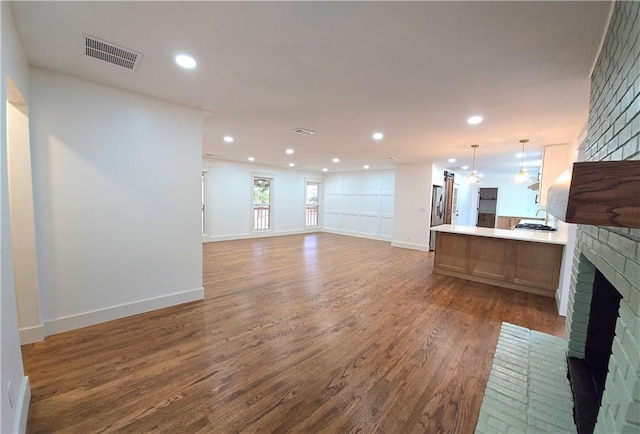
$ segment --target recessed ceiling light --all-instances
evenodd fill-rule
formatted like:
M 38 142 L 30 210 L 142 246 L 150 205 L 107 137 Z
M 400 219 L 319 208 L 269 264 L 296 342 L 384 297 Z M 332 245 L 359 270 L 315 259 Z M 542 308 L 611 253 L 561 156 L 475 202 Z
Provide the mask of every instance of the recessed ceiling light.
M 478 115 L 475 115 L 468 118 L 467 121 L 468 124 L 475 125 L 480 123 L 483 121 L 483 117 Z
M 294 150 L 290 148 L 287 148 L 285 152 L 290 155 L 294 153 Z
M 224 135 L 223 140 L 228 143 L 232 143 L 234 140 L 235 139 L 231 136 L 225 136 Z
M 328 168 L 322 168 L 323 173 L 324 172 L 327 172 L 328 170 Z
M 287 164 L 290 166 L 288 167 L 295 167 L 295 165 L 296 164 L 292 163 Z
M 339 163 L 340 161 L 340 159 L 338 158 L 333 158 L 332 161 L 334 163 Z
M 463 170 L 465 170 L 469 169 L 469 166 L 468 165 L 463 165 L 465 166 L 461 166 L 462 171 Z
M 182 54 L 183 55 L 177 55 L 175 58 L 175 62 L 180 66 L 183 68 L 187 69 L 191 69 L 195 68 L 197 64 L 194 58 L 190 56 Z
M 363 168 L 365 169 L 369 169 L 370 166 L 368 165 L 364 165 Z
M 456 159 L 454 158 L 449 158 L 448 161 L 450 163 L 455 163 L 456 161 Z
M 383 139 L 384 136 L 383 133 L 379 132 L 375 132 L 374 134 L 373 132 L 372 138 L 375 140 L 379 140 Z
M 248 161 L 252 161 L 251 162 L 255 161 L 255 158 L 253 157 L 248 157 Z

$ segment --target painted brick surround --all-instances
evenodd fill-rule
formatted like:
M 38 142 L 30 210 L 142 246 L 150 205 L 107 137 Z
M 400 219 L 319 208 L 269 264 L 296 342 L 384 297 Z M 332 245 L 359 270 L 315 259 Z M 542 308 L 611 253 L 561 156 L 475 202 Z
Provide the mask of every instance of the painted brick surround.
M 577 232 L 576 247 L 574 253 L 565 340 L 568 356 L 583 358 L 591 297 L 596 267 L 623 296 L 620 307 L 604 393 L 595 433 L 640 433 L 640 229 L 626 229 L 580 225 Z M 591 78 L 590 108 L 587 135 L 583 144 L 586 161 L 639 160 L 640 153 L 640 2 L 625 2 L 617 1 L 615 5 L 605 40 Z

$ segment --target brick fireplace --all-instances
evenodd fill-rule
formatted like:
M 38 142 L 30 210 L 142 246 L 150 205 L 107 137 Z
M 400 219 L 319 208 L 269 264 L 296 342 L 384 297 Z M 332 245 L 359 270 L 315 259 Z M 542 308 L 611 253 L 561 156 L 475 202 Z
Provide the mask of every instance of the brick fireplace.
M 584 358 L 587 332 L 594 281 L 597 269 L 622 296 L 620 303 L 602 401 L 598 414 L 595 432 L 608 433 L 640 433 L 640 229 L 619 228 L 579 225 L 574 253 L 565 338 L 566 351 L 569 357 Z M 640 153 L 640 2 L 616 2 L 602 49 L 592 74 L 590 108 L 587 135 L 583 144 L 585 161 L 639 160 Z

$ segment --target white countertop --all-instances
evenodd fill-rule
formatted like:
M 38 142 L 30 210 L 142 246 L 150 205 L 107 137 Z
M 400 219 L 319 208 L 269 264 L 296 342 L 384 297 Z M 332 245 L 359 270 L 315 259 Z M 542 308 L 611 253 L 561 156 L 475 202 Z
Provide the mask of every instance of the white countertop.
M 444 232 L 467 235 L 517 240 L 554 244 L 566 245 L 567 241 L 567 235 L 566 231 L 557 231 L 553 232 L 545 231 L 518 229 L 511 230 L 488 228 L 445 224 L 432 227 L 429 229 L 438 232 Z

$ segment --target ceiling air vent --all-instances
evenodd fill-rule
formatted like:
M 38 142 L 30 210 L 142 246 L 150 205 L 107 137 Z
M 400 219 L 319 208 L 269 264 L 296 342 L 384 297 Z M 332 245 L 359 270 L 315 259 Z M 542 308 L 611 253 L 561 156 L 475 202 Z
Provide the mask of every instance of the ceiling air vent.
M 94 37 L 89 35 L 83 34 L 83 36 L 85 47 L 84 49 L 85 55 L 111 63 L 134 71 L 139 65 L 142 55 L 141 53 L 117 45 Z
M 291 131 L 298 134 L 307 135 L 311 135 L 315 134 L 315 132 L 311 130 L 303 128 L 296 128 Z

